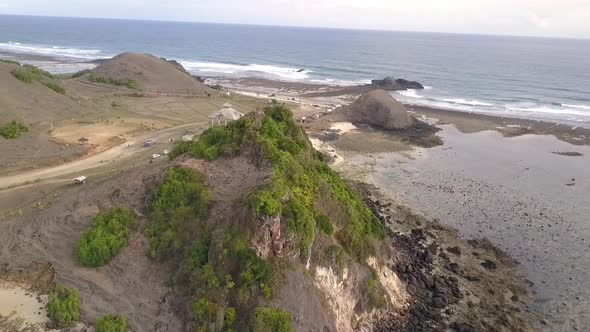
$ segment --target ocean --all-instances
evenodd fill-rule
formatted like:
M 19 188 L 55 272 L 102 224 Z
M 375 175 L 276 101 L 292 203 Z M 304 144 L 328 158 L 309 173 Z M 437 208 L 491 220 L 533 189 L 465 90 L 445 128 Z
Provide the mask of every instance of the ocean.
M 419 81 L 427 87 L 423 90 L 410 90 L 393 94 L 404 102 L 441 108 L 563 122 L 575 125 L 590 126 L 590 40 L 494 36 L 455 34 L 346 30 L 150 21 L 16 16 L 0 16 L 0 58 L 15 58 L 36 64 L 54 73 L 72 72 L 93 66 L 85 61 L 111 57 L 125 51 L 150 53 L 180 61 L 190 72 L 207 77 L 260 77 L 281 80 L 340 85 L 367 83 L 372 79 L 390 76 Z

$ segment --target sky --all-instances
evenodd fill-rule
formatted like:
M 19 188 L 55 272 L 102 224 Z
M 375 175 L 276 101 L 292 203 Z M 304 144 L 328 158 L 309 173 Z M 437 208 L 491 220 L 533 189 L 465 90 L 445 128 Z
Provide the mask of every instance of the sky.
M 118 18 L 251 24 L 316 27 L 464 33 L 590 38 L 590 0 L 407 0 L 403 1 L 387 0 L 190 0 L 53 0 L 0 0 L 0 14 Z

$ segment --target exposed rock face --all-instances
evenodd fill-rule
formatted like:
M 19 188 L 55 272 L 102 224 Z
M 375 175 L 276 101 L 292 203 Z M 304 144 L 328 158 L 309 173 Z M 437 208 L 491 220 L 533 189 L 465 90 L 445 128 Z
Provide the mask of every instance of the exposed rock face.
M 283 257 L 283 249 L 285 246 L 287 241 L 286 236 L 281 236 L 281 219 L 277 215 L 272 217 L 265 217 L 261 219 L 262 224 L 259 228 L 257 233 L 253 241 L 253 245 L 259 257 L 263 257 L 265 259 L 271 256 L 279 257 Z
M 352 122 L 369 124 L 391 130 L 395 130 L 406 129 L 413 126 L 414 120 L 409 114 L 403 105 L 392 97 L 389 93 L 383 90 L 375 90 L 362 95 L 345 110 L 349 120 Z
M 424 86 L 418 82 L 414 81 L 411 81 L 403 79 L 395 79 L 391 77 L 387 77 L 381 80 L 371 80 L 371 84 L 382 89 L 389 90 L 395 90 L 418 89 L 424 89 Z

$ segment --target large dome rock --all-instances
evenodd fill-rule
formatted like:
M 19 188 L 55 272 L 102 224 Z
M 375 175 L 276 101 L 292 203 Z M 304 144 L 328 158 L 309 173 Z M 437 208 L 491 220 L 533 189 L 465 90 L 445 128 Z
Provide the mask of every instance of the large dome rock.
M 410 128 L 414 125 L 414 120 L 407 111 L 403 104 L 396 100 L 387 92 L 383 90 L 373 90 L 362 95 L 353 103 L 346 108 L 345 113 L 347 114 L 348 120 L 352 122 L 369 124 L 390 130 L 398 130 Z

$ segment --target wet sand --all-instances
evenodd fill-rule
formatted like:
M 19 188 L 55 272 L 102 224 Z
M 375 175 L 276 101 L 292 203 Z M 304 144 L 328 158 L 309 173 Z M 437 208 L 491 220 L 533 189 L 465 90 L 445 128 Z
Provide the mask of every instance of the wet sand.
M 522 274 L 529 282 L 533 294 L 530 308 L 538 317 L 537 328 L 549 331 L 588 331 L 590 323 L 590 225 L 587 220 L 590 215 L 590 181 L 590 147 L 573 145 L 559 140 L 552 136 L 526 135 L 508 138 L 495 131 L 485 131 L 469 134 L 463 133 L 451 125 L 443 125 L 440 133 L 445 145 L 429 149 L 415 148 L 412 152 L 375 154 L 371 155 L 359 153 L 348 156 L 337 168 L 352 176 L 360 176 L 384 190 L 396 200 L 429 217 L 438 219 L 441 223 L 458 229 L 466 238 L 486 238 L 517 260 Z M 583 156 L 556 155 L 555 151 L 576 151 Z
M 15 284 L 0 282 L 0 331 L 23 331 L 28 332 L 45 331 L 45 323 L 49 320 L 46 314 L 45 307 L 47 296 L 39 296 Z

